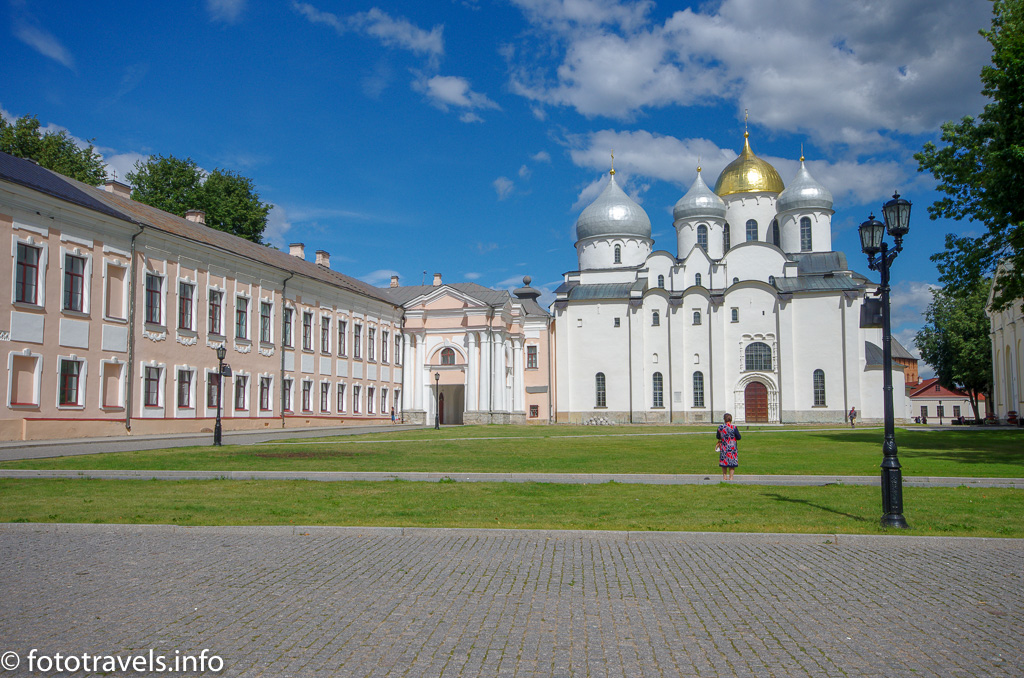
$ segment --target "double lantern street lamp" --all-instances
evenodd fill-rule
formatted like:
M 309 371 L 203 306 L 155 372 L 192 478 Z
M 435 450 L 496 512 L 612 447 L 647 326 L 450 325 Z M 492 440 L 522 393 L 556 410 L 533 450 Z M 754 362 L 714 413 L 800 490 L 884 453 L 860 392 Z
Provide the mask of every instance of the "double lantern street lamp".
M 881 483 L 883 510 L 881 521 L 883 527 L 908 528 L 907 523 L 903 515 L 902 479 L 894 431 L 890 302 L 890 267 L 902 249 L 902 240 L 909 230 L 911 203 L 894 192 L 893 199 L 883 205 L 884 224 L 875 219 L 873 213 L 859 228 L 862 251 L 868 256 L 869 268 L 880 273 L 881 314 L 882 318 L 884 416 L 885 428 L 881 469 Z M 886 230 L 895 240 L 894 246 L 891 250 L 883 239 Z
M 224 373 L 224 360 L 226 356 L 226 347 L 222 345 L 216 348 L 216 355 L 218 360 L 217 383 L 217 412 L 214 433 L 214 446 L 222 446 L 222 420 L 221 416 L 222 398 L 222 389 Z
M 440 426 L 439 425 L 440 404 L 439 395 L 439 382 L 440 376 L 439 372 L 435 372 L 435 429 L 439 430 Z

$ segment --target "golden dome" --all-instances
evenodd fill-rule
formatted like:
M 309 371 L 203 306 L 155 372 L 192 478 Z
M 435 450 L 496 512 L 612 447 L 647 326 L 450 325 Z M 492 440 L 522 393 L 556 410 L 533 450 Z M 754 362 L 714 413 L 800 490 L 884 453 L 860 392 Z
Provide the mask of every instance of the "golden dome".
M 714 191 L 720 196 L 724 196 L 739 193 L 763 191 L 768 192 L 779 193 L 783 191 L 785 187 L 778 173 L 773 166 L 757 157 L 752 151 L 749 144 L 749 133 L 745 132 L 744 148 L 740 155 L 735 159 L 723 170 L 716 183 Z

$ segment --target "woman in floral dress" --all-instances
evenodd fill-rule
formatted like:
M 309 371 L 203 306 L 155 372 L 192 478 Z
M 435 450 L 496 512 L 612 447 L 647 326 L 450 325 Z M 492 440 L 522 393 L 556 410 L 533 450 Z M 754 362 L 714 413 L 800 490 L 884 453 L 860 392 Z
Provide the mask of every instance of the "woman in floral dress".
M 719 441 L 718 445 L 719 455 L 719 464 L 722 468 L 723 480 L 733 480 L 735 469 L 738 465 L 737 441 L 741 439 L 741 435 L 737 427 L 732 424 L 732 415 L 727 413 L 724 416 L 724 423 L 717 428 L 716 437 Z

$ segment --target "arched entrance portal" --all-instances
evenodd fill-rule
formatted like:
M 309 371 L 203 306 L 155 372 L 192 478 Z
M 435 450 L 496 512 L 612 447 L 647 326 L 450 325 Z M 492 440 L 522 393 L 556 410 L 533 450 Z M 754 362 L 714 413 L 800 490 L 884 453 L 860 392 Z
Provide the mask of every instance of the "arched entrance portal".
M 752 381 L 745 387 L 744 391 L 745 421 L 749 423 L 766 423 L 769 421 L 768 414 L 768 392 L 767 388 L 763 383 L 756 381 Z

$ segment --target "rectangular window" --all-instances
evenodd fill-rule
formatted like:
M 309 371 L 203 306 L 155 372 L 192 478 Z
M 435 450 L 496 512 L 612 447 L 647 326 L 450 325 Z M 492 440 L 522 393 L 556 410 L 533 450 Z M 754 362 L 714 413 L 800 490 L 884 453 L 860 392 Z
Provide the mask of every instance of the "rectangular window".
M 538 347 L 535 345 L 527 345 L 527 369 L 538 369 Z
M 269 302 L 261 302 L 260 339 L 262 343 L 272 343 L 271 327 L 272 309 L 272 304 Z
M 293 379 L 283 379 L 283 407 L 284 411 L 288 412 L 292 411 L 292 395 Z
M 539 418 L 539 405 L 530 405 L 530 415 L 529 413 L 530 418 Z
M 159 325 L 162 324 L 162 311 L 161 304 L 163 279 L 159 276 L 154 274 L 146 274 L 145 318 L 146 323 Z
M 293 330 L 293 309 L 285 308 L 283 316 L 283 333 L 282 342 L 284 346 L 289 347 L 293 346 L 292 334 Z
M 936 408 L 936 416 L 940 418 L 944 417 L 945 416 L 944 411 L 944 406 L 939 404 Z
M 338 353 L 341 357 L 346 355 L 346 343 L 347 321 L 343 320 L 338 320 Z
M 381 348 L 381 361 L 387 364 L 388 360 L 389 338 L 389 332 L 385 330 L 382 331 Z
M 356 359 L 361 359 L 361 349 L 362 327 L 360 324 L 355 324 L 353 330 L 353 354 Z
M 178 328 L 185 330 L 193 330 L 193 299 L 195 286 L 189 283 L 183 282 L 179 282 L 179 309 Z
M 36 375 L 37 357 L 14 354 L 12 357 L 10 397 L 10 405 L 15 406 L 33 406 L 38 405 Z
M 388 408 L 387 389 L 382 387 L 381 391 L 380 404 L 381 402 L 380 409 L 381 413 L 384 414 L 388 412 Z
M 698 371 L 693 373 L 693 406 L 696 408 L 701 408 L 705 407 L 704 382 L 703 373 Z
M 360 413 L 360 393 L 361 387 L 356 384 L 353 388 L 353 413 Z
M 271 389 L 272 381 L 271 377 L 265 376 L 260 378 L 260 383 L 259 406 L 261 411 L 271 411 Z
M 63 309 L 82 313 L 83 307 L 85 280 L 85 258 L 66 253 L 65 257 Z
M 120 266 L 108 265 L 106 271 L 106 288 L 105 292 L 106 316 L 110 318 L 121 319 L 125 319 L 126 314 L 124 301 L 125 297 L 125 286 L 126 268 Z
M 311 396 L 312 382 L 304 381 L 302 385 L 302 410 L 308 412 L 312 410 L 311 405 Z
M 221 377 L 219 374 L 212 372 L 208 372 L 207 391 L 207 407 L 211 409 L 216 409 L 218 405 L 220 393 L 220 385 Z
M 329 354 L 330 352 L 329 340 L 330 336 L 330 317 L 321 317 L 320 346 L 322 354 Z
M 373 361 L 375 358 L 375 328 L 368 328 L 367 350 L 368 356 L 368 360 Z
M 146 367 L 144 375 L 144 407 L 160 407 L 160 380 L 162 368 L 158 367 Z
M 223 293 L 216 290 L 209 290 L 209 333 L 217 335 L 222 335 L 222 309 Z
M 185 369 L 178 369 L 177 407 L 182 408 L 192 408 L 192 371 Z
M 368 387 L 367 392 L 367 414 L 374 414 L 374 407 L 375 387 Z
M 18 242 L 17 249 L 17 261 L 15 301 L 34 305 L 38 303 L 40 248 Z
M 247 410 L 247 390 L 248 380 L 247 376 L 237 375 L 234 377 L 235 393 L 235 410 L 242 411 Z
M 303 347 L 302 345 L 303 350 L 312 351 L 312 324 L 313 316 L 312 312 L 303 312 L 303 335 L 302 339 Z
M 320 383 L 320 412 L 325 413 L 329 412 L 330 384 L 328 383 Z
M 122 364 L 114 363 L 103 363 L 101 379 L 102 379 L 102 406 L 105 408 L 123 408 L 121 386 Z
M 925 419 L 928 415 L 928 407 L 923 405 L 922 405 L 920 409 L 920 416 Z
M 402 338 L 400 334 L 396 334 L 394 338 L 395 345 L 394 350 L 394 361 L 396 365 L 402 365 Z
M 240 296 L 236 298 L 236 338 L 244 340 L 249 339 L 248 330 L 248 321 L 249 299 Z
M 345 393 L 346 385 L 343 383 L 339 383 L 337 386 L 337 412 L 342 413 L 346 411 Z
M 66 406 L 75 406 L 83 404 L 80 400 L 80 378 L 82 363 L 77 360 L 63 359 L 60 365 L 60 377 L 58 401 L 59 405 Z
M 961 415 L 961 407 L 959 406 L 953 406 L 953 416 L 958 419 Z

